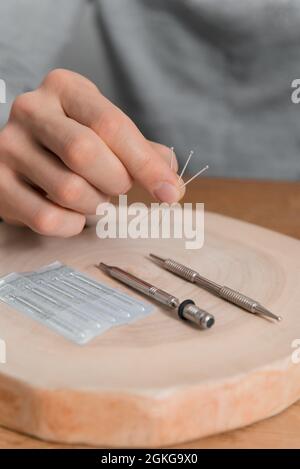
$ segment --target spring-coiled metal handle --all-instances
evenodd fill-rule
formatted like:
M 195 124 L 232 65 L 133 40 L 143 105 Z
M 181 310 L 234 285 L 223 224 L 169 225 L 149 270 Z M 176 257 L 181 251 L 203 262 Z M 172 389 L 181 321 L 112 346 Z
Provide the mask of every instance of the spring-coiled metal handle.
M 178 275 L 183 278 L 187 279 L 189 281 L 194 282 L 194 281 L 198 274 L 197 272 L 175 261 L 170 259 L 166 259 L 164 265 L 170 271 Z
M 217 284 L 199 275 L 199 273 L 171 259 L 166 259 L 164 262 L 164 266 L 170 271 L 176 274 L 181 277 L 186 279 L 191 282 L 196 283 L 201 286 L 214 293 L 218 294 L 221 287 Z
M 219 294 L 222 298 L 231 302 L 243 308 L 252 313 L 256 313 L 255 309 L 259 304 L 254 300 L 236 291 L 229 288 L 229 287 L 224 286 L 220 289 Z

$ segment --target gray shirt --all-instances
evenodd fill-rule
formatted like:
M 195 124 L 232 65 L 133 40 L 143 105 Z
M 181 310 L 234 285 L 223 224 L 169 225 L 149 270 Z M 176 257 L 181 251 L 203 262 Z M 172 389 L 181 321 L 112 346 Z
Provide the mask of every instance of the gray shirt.
M 92 0 L 94 9 L 95 22 L 102 47 L 94 58 L 105 71 L 97 83 L 101 90 L 133 119 L 147 137 L 174 147 L 182 162 L 190 150 L 195 150 L 194 171 L 207 163 L 211 166 L 209 175 L 300 179 L 300 106 L 291 102 L 291 82 L 300 76 L 300 0 L 253 0 L 246 2 L 235 0 Z M 5 123 L 12 99 L 19 93 L 37 86 L 46 72 L 56 66 L 60 50 L 66 42 L 71 40 L 74 29 L 80 20 L 85 0 L 0 0 L 0 77 L 7 82 L 8 105 L 0 104 L 0 125 Z

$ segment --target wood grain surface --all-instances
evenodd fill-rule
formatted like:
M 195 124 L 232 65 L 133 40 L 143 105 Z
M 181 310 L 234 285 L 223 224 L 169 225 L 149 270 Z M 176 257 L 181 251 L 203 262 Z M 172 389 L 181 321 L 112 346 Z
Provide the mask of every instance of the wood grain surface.
M 206 203 L 206 209 L 222 213 L 266 226 L 296 237 L 300 235 L 299 219 L 296 215 L 299 211 L 300 198 L 299 183 L 260 182 L 248 181 L 203 180 L 192 185 L 186 196 L 186 200 L 204 202 Z M 180 446 L 181 447 L 299 447 L 299 421 L 296 404 L 282 414 L 244 429 L 204 439 Z M 8 430 L 2 429 L 0 433 L 0 447 L 55 447 L 55 445 L 43 442 Z M 132 194 L 132 200 L 144 197 L 142 192 L 136 191 Z M 19 247 L 17 250 L 19 254 L 23 251 Z

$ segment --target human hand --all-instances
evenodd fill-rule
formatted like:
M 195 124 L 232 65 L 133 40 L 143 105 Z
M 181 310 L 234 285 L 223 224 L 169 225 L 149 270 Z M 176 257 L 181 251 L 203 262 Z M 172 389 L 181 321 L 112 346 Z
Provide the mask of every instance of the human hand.
M 41 234 L 66 237 L 78 234 L 84 228 L 87 214 L 95 214 L 98 204 L 108 200 L 110 196 L 127 193 L 135 179 L 157 200 L 170 203 L 179 200 L 182 194 L 179 178 L 176 174 L 177 163 L 175 158 L 172 171 L 170 167 L 171 152 L 167 147 L 147 140 L 125 114 L 101 94 L 95 85 L 84 77 L 68 70 L 57 69 L 48 74 L 38 89 L 17 97 L 13 104 L 7 125 L 0 131 L 0 216 L 9 223 L 22 224 Z

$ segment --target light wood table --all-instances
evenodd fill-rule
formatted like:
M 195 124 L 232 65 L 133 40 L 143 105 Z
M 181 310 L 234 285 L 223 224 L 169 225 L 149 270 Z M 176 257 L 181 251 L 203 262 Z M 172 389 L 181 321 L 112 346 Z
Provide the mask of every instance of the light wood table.
M 195 202 L 204 202 L 207 210 L 216 212 L 263 226 L 300 239 L 300 183 L 280 182 L 251 181 L 212 179 L 203 179 L 190 185 L 184 201 Z M 188 443 L 178 446 L 182 448 L 300 448 L 300 406 L 299 401 L 281 414 L 246 428 Z M 57 445 L 42 441 L 4 429 L 0 427 L 0 448 L 59 448 L 71 446 Z M 134 189 L 130 196 L 130 200 L 141 200 L 150 201 L 146 194 L 140 190 Z

